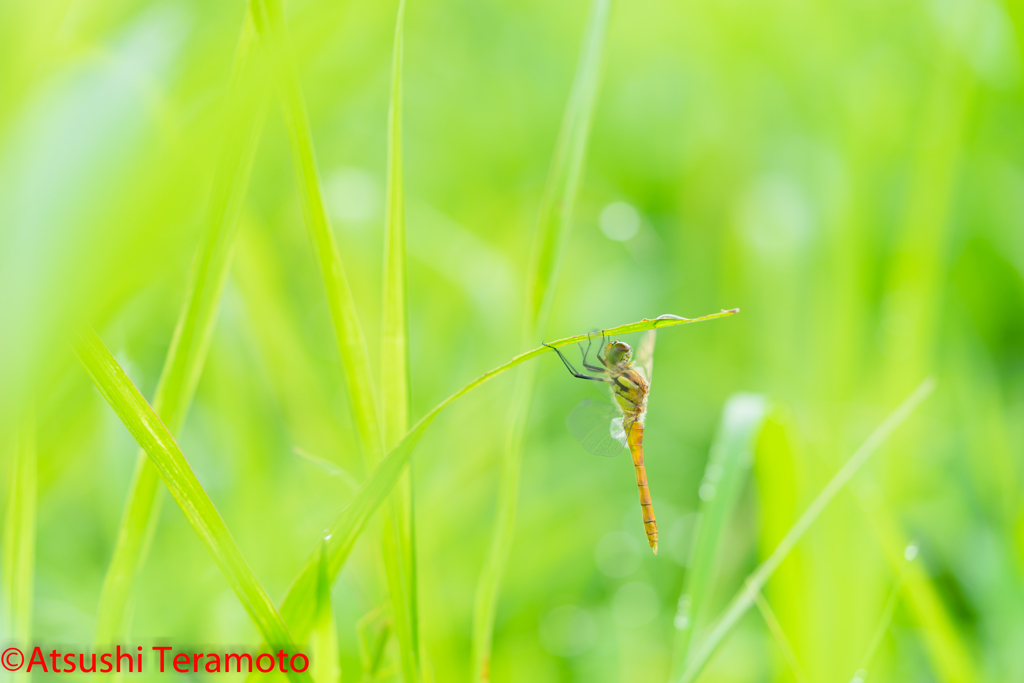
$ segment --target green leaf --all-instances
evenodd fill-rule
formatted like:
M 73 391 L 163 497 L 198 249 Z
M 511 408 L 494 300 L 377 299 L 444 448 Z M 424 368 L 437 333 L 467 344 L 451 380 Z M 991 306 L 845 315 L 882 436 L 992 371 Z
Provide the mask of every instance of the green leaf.
M 73 349 L 97 388 L 141 447 L 148 453 L 169 491 L 213 557 L 225 577 L 272 651 L 298 652 L 281 616 L 246 562 L 215 506 L 200 484 L 170 432 L 93 331 L 84 329 L 73 340 Z M 309 674 L 291 671 L 286 675 L 295 683 L 312 683 Z
M 253 160 L 265 117 L 267 90 L 257 68 L 255 30 L 250 17 L 246 16 L 236 49 L 226 104 L 228 123 L 225 130 L 200 243 L 195 259 L 188 288 L 153 400 L 153 406 L 173 435 L 177 433 L 184 421 L 204 364 L 230 263 L 240 212 L 249 181 Z M 157 470 L 145 452 L 140 450 L 119 527 L 113 555 L 105 577 L 98 609 L 95 643 L 102 646 L 123 640 L 127 636 L 125 622 L 133 582 L 146 557 L 149 542 L 158 522 L 162 490 Z
M 33 582 L 35 557 L 37 497 L 37 467 L 35 421 L 30 409 L 20 422 L 10 464 L 10 473 L 4 522 L 2 548 L 0 552 L 0 641 L 24 648 L 32 643 Z M 13 681 L 28 681 L 30 674 L 24 671 L 14 674 Z
M 703 623 L 705 599 L 711 586 L 717 557 L 726 537 L 728 523 L 736 507 L 752 458 L 751 450 L 766 416 L 767 402 L 762 395 L 736 394 L 726 402 L 722 417 L 700 485 L 699 520 L 688 571 L 686 573 L 674 623 L 676 631 L 672 671 L 672 679 L 682 675 L 694 631 Z
M 743 587 L 734 597 L 698 648 L 693 650 L 681 679 L 685 683 L 696 680 L 711 656 L 743 614 L 750 608 L 768 580 L 801 538 L 840 491 L 888 438 L 933 391 L 935 382 L 929 377 L 877 428 L 830 480 L 804 513 L 790 529 L 773 552 L 746 580 Z
M 393 489 L 415 446 L 432 421 L 453 402 L 492 379 L 521 364 L 551 351 L 550 347 L 560 347 L 587 340 L 591 335 L 583 334 L 554 341 L 519 355 L 502 365 L 483 374 L 441 402 L 415 424 L 360 487 L 355 497 L 332 524 L 327 538 L 328 564 L 329 576 L 334 577 L 340 571 L 368 518 Z M 295 639 L 301 643 L 307 637 L 314 622 L 320 551 L 319 545 L 311 555 L 290 587 L 281 607 L 281 613 Z M 639 321 L 604 330 L 605 334 L 612 336 L 716 319 L 734 315 L 739 309 L 733 309 L 693 319 L 670 315 Z M 254 672 L 249 678 L 258 677 Z
M 611 0 L 594 0 L 587 23 L 578 67 L 561 126 L 541 203 L 528 269 L 522 335 L 525 344 L 543 335 L 571 229 L 573 209 L 582 172 L 590 126 L 600 79 L 600 69 L 611 9 Z M 535 377 L 533 367 L 518 373 L 504 430 L 502 453 L 502 469 L 497 502 L 497 518 L 489 552 L 479 580 L 475 599 L 472 640 L 472 681 L 489 680 L 493 627 L 502 575 L 513 543 L 524 431 L 530 407 Z

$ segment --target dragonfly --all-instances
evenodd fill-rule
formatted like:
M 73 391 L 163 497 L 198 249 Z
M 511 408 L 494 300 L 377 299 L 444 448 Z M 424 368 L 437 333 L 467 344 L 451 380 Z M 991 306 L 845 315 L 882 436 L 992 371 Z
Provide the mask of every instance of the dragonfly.
M 648 330 L 640 340 L 635 359 L 632 348 L 628 343 L 618 340 L 608 341 L 604 335 L 595 355 L 599 366 L 588 362 L 592 341 L 589 337 L 586 348 L 579 344 L 583 368 L 588 374 L 578 371 L 559 349 L 546 344 L 556 352 L 565 366 L 576 378 L 604 383 L 610 389 L 612 401 L 583 401 L 570 412 L 566 421 L 570 432 L 589 451 L 600 456 L 613 457 L 628 449 L 631 454 L 635 471 L 645 533 L 652 551 L 657 554 L 658 531 L 644 463 L 643 440 L 647 403 L 651 383 L 655 330 Z

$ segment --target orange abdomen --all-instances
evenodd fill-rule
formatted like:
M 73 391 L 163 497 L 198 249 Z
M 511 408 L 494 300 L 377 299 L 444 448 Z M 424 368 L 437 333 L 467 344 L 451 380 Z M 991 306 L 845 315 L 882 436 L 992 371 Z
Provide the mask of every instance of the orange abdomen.
M 643 451 L 643 424 L 637 420 L 629 430 L 628 443 L 636 473 L 636 479 L 642 511 L 642 517 L 649 544 L 655 554 L 657 553 L 658 532 L 644 464 Z

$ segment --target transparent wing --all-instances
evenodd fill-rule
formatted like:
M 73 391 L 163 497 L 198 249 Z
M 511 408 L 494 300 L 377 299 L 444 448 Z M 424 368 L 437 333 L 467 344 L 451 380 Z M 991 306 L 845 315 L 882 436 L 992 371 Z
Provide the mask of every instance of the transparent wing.
M 643 373 L 649 384 L 652 382 L 653 364 L 653 358 L 656 336 L 656 331 L 653 329 L 643 333 L 638 344 L 635 359 L 635 364 Z
M 601 401 L 585 400 L 576 406 L 567 416 L 566 423 L 570 432 L 582 446 L 592 453 L 605 457 L 614 457 L 627 448 L 626 435 L 623 428 L 623 414 L 615 405 Z

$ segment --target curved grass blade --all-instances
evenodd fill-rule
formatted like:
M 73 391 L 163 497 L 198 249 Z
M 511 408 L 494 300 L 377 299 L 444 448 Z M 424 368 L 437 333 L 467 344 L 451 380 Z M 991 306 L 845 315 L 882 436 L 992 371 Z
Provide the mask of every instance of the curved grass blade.
M 393 46 L 390 102 L 388 118 L 388 146 L 383 281 L 383 311 L 381 359 L 382 417 L 385 449 L 393 447 L 408 430 L 409 404 L 407 280 L 403 165 L 402 160 L 402 79 L 405 1 L 399 0 Z M 390 505 L 385 510 L 383 527 L 384 559 L 404 681 L 411 683 L 419 679 L 418 617 L 414 553 L 415 549 L 412 533 L 411 476 L 406 472 L 391 497 Z
M 170 432 L 94 332 L 88 329 L 80 332 L 72 342 L 73 350 L 97 388 L 141 447 L 148 453 L 168 489 L 207 548 L 243 606 L 272 650 L 298 651 L 281 616 L 246 562 L 218 511 L 197 479 Z M 287 675 L 293 683 L 312 683 L 309 673 L 290 670 Z
M 868 438 L 830 480 L 804 513 L 790 529 L 773 552 L 747 579 L 743 587 L 735 596 L 699 647 L 693 651 L 681 679 L 683 683 L 690 683 L 696 679 L 718 646 L 743 614 L 753 605 L 757 594 L 800 539 L 840 491 L 887 439 L 932 392 L 935 385 L 934 380 L 927 378 Z
M 35 421 L 30 409 L 27 415 L 21 419 L 11 458 L 7 500 L 4 521 L 2 549 L 0 553 L 0 639 L 5 643 L 25 648 L 32 644 L 32 620 L 36 530 L 37 490 L 37 466 Z M 32 674 L 23 671 L 11 674 L 11 683 L 26 683 Z
M 600 69 L 611 9 L 611 0 L 594 0 L 590 9 L 578 66 L 561 126 L 541 203 L 527 274 L 526 302 L 522 327 L 523 342 L 528 343 L 543 335 L 570 233 L 573 210 L 583 167 L 590 127 L 600 79 Z M 488 555 L 479 580 L 475 599 L 471 651 L 472 681 L 490 680 L 490 662 L 495 614 L 502 576 L 513 543 L 524 432 L 533 393 L 535 370 L 529 366 L 518 373 L 504 429 L 502 452 L 502 469 L 497 502 L 497 517 Z
M 716 561 L 726 535 L 728 522 L 734 511 L 752 459 L 751 450 L 764 422 L 767 412 L 767 401 L 762 395 L 736 394 L 727 400 L 700 487 L 699 526 L 694 540 L 693 553 L 678 603 L 677 614 L 674 621 L 676 632 L 673 656 L 672 679 L 680 676 L 684 670 L 693 635 L 705 620 L 705 597 L 711 587 Z
M 415 446 L 432 421 L 446 408 L 458 399 L 492 379 L 521 364 L 550 351 L 552 347 L 561 347 L 585 341 L 589 335 L 583 334 L 558 340 L 519 355 L 502 365 L 483 374 L 441 402 L 416 423 L 360 487 L 355 497 L 341 512 L 329 529 L 327 540 L 328 568 L 330 578 L 340 571 L 368 518 L 393 489 Z M 281 607 L 281 614 L 297 642 L 303 642 L 309 633 L 315 618 L 315 602 L 320 550 L 318 545 L 290 587 Z M 605 330 L 609 336 L 729 317 L 739 310 L 731 309 L 693 319 L 667 315 L 654 319 L 647 319 Z M 249 680 L 256 678 L 259 674 L 250 674 Z
M 230 263 L 238 221 L 266 111 L 266 88 L 257 72 L 256 35 L 251 19 L 247 14 L 237 45 L 227 97 L 228 118 L 206 216 L 206 221 L 184 301 L 153 400 L 154 409 L 174 435 L 184 422 L 204 364 Z M 126 638 L 126 613 L 133 582 L 147 554 L 147 548 L 158 520 L 162 491 L 157 470 L 145 452 L 140 450 L 119 527 L 114 552 L 104 580 L 98 610 L 95 643 L 103 647 Z

